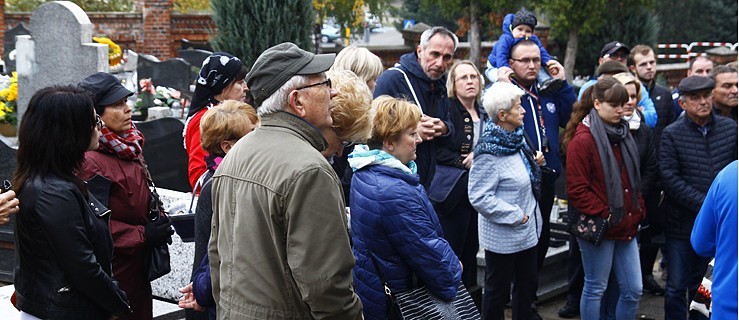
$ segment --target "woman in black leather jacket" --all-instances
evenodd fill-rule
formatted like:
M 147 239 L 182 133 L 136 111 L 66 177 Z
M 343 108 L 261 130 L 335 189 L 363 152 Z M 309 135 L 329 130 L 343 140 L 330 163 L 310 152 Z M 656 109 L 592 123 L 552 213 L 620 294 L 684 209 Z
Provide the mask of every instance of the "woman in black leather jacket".
M 84 151 L 97 149 L 101 121 L 95 112 L 92 97 L 86 92 L 73 86 L 56 86 L 39 90 L 33 95 L 20 125 L 18 139 L 17 167 L 14 180 L 20 202 L 20 212 L 17 217 L 16 236 L 16 255 L 14 279 L 17 298 L 17 306 L 21 311 L 21 319 L 108 319 L 131 313 L 126 295 L 114 282 L 111 272 L 112 241 L 108 227 L 109 211 L 90 195 L 84 182 L 73 174 L 84 160 Z

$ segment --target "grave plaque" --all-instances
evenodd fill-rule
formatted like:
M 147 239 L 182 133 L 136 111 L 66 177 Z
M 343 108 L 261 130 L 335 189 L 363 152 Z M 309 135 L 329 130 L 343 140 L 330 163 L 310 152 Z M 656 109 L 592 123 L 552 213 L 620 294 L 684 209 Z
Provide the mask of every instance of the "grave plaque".
M 138 79 L 150 78 L 155 86 L 163 86 L 173 88 L 183 93 L 190 93 L 190 88 L 191 77 L 190 64 L 183 59 L 179 58 L 169 59 L 161 62 L 147 55 L 141 55 L 138 57 L 137 74 Z
M 175 118 L 162 118 L 154 120 L 136 123 L 136 127 L 144 134 L 145 140 L 143 151 L 144 157 L 156 186 L 173 190 L 185 192 L 191 191 L 187 171 L 187 164 L 188 158 L 187 153 L 183 146 L 183 132 L 184 126 L 183 122 Z

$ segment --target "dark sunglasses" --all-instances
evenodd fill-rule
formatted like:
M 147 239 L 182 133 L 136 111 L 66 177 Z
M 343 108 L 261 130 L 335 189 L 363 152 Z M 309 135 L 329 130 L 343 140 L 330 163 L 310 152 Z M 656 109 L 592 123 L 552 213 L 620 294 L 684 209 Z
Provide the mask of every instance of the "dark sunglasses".
M 309 85 L 297 88 L 294 90 L 299 90 L 306 89 L 312 87 L 324 85 L 327 85 L 331 90 L 332 86 L 332 83 L 330 78 L 322 82 L 316 83 Z

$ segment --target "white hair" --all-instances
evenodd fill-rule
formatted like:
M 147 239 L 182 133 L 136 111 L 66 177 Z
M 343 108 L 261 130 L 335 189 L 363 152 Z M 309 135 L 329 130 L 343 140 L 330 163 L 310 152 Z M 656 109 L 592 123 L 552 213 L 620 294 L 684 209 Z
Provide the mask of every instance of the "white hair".
M 524 95 L 524 91 L 515 85 L 501 81 L 497 81 L 488 89 L 485 92 L 482 99 L 482 103 L 485 110 L 493 121 L 493 122 L 497 124 L 499 120 L 497 115 L 500 111 L 504 111 L 508 112 L 516 104 L 513 102 L 519 100 Z
M 288 96 L 293 89 L 310 84 L 307 76 L 300 75 L 296 75 L 291 78 L 269 97 L 263 101 L 261 105 L 257 108 L 257 112 L 260 117 L 269 114 L 279 111 L 283 111 L 288 104 Z
M 454 44 L 454 52 L 457 49 L 459 41 L 457 36 L 452 32 L 444 27 L 436 26 L 431 28 L 424 31 L 421 36 L 420 41 L 420 45 L 423 50 L 426 49 L 431 38 L 435 35 L 440 33 L 449 37 L 453 40 Z

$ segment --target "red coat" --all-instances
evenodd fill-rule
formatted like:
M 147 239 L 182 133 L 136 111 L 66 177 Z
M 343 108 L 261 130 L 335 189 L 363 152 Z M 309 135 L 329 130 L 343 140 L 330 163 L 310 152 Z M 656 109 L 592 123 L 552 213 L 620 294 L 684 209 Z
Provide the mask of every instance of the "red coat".
M 110 229 L 114 244 L 112 264 L 114 278 L 119 281 L 120 288 L 126 292 L 134 313 L 127 317 L 118 319 L 152 319 L 152 299 L 151 286 L 147 276 L 147 265 L 151 252 L 144 241 L 144 226 L 147 222 L 148 206 L 150 195 L 145 172 L 141 165 L 134 161 L 121 159 L 111 154 L 95 151 L 88 151 L 79 176 L 84 180 L 89 180 L 97 174 L 106 178 L 111 181 L 111 186 L 108 207 L 111 211 Z
M 204 114 L 209 108 L 205 107 L 194 114 L 188 121 L 186 125 L 184 140 L 186 149 L 188 156 L 188 178 L 193 189 L 197 181 L 207 170 L 207 166 L 205 162 L 205 157 L 208 153 L 201 147 L 200 122 Z
M 610 212 L 608 202 L 604 174 L 599 154 L 596 147 L 595 141 L 588 127 L 580 123 L 576 129 L 575 134 L 567 148 L 566 159 L 566 181 L 569 204 L 584 214 L 601 216 L 607 218 Z M 631 194 L 632 190 L 625 167 L 621 166 L 622 156 L 619 145 L 612 145 L 612 149 L 621 170 L 621 182 L 624 187 L 624 217 L 618 224 L 610 226 L 604 238 L 614 240 L 630 240 L 636 236 L 639 223 L 645 218 L 646 211 L 641 193 L 637 194 L 639 207 L 634 207 L 631 200 Z

